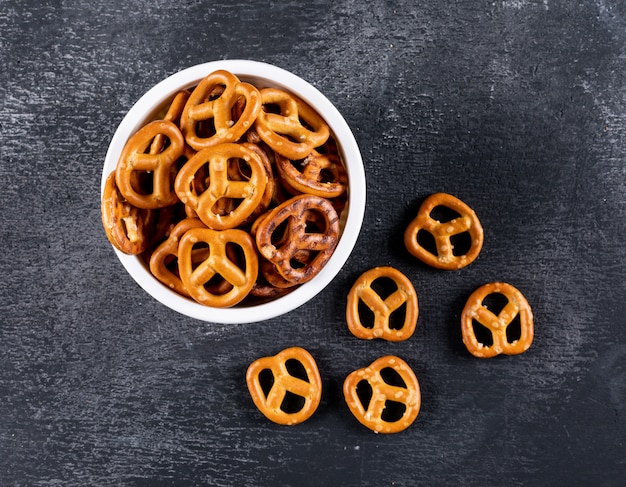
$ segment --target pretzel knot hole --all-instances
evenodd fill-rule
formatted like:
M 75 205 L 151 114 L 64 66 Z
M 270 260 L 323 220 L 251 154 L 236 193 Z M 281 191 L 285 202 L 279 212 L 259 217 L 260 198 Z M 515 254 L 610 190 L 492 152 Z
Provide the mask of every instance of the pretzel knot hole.
M 509 302 L 509 300 L 504 294 L 497 292 L 493 292 L 484 297 L 481 305 L 490 311 L 497 317 Z M 487 348 L 494 345 L 492 332 L 485 326 L 473 317 L 472 322 L 473 330 L 477 341 Z M 506 340 L 510 345 L 520 340 L 522 334 L 521 329 L 521 320 L 519 312 L 506 326 Z

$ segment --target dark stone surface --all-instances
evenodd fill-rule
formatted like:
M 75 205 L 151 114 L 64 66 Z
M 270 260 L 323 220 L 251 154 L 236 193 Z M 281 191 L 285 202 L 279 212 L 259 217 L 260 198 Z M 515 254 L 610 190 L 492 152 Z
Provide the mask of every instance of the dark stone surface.
M 621 0 L 527 0 L 438 2 L 291 0 L 278 2 L 62 1 L 5 0 L 0 3 L 0 222 L 3 281 L 0 291 L 0 485 L 372 485 L 621 485 L 626 474 L 626 248 L 626 8 Z M 272 63 L 296 73 L 322 90 L 346 117 L 362 150 L 368 181 L 367 214 L 355 252 L 337 279 L 316 299 L 284 317 L 253 325 L 230 326 L 207 324 L 180 316 L 154 301 L 131 280 L 114 255 L 101 227 L 99 204 L 100 173 L 108 142 L 125 112 L 151 86 L 176 71 L 203 61 L 246 58 Z M 437 190 L 455 194 L 475 209 L 486 230 L 485 246 L 476 263 L 453 273 L 431 270 L 412 259 L 403 248 L 401 234 L 424 197 Z M 374 435 L 357 423 L 342 400 L 341 383 L 348 373 L 389 352 L 403 357 L 414 369 L 422 385 L 423 409 L 411 429 L 396 435 Z M 494 280 L 506 280 L 526 294 L 536 317 L 536 340 L 525 355 L 484 360 L 471 358 L 460 341 L 459 316 L 466 297 L 479 285 Z M 318 362 L 325 386 L 321 406 L 308 422 L 292 428 L 270 424 L 255 409 L 244 385 L 245 368 L 255 359 L 295 345 L 307 348 Z M 394 265 L 411 278 L 420 296 L 420 317 L 415 336 L 403 343 L 362 342 L 351 336 L 343 319 L 345 296 L 356 275 L 379 264 Z

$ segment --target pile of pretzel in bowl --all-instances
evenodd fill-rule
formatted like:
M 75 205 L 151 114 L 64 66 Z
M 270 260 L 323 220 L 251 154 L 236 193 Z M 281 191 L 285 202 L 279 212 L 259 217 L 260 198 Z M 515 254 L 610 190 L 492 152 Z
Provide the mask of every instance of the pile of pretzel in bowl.
M 284 295 L 317 275 L 332 255 L 340 236 L 340 215 L 346 204 L 348 177 L 335 140 L 328 126 L 316 111 L 291 93 L 278 88 L 258 88 L 228 71 L 218 70 L 209 74 L 193 89 L 180 91 L 155 119 L 148 122 L 128 139 L 113 172 L 107 178 L 102 198 L 102 220 L 109 241 L 122 253 L 141 256 L 155 278 L 174 291 L 207 306 L 225 308 L 245 302 L 256 303 Z

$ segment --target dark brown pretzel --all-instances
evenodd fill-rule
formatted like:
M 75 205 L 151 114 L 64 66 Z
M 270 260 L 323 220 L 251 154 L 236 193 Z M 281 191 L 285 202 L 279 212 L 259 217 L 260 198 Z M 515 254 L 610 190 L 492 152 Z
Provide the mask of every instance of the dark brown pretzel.
M 256 238 L 257 246 L 261 255 L 274 264 L 275 268 L 286 280 L 295 284 L 299 284 L 309 281 L 317 274 L 330 258 L 337 244 L 339 236 L 339 218 L 332 205 L 326 199 L 311 195 L 301 195 L 293 198 L 280 205 L 269 212 L 267 216 L 261 220 L 256 231 Z M 303 251 L 309 251 L 317 253 L 304 267 L 294 267 L 292 260 Z M 314 218 L 321 218 L 323 222 L 323 227 L 312 231 L 307 228 L 309 222 L 314 221 Z M 286 222 L 285 234 L 276 238 L 275 232 L 280 229 L 282 222 Z

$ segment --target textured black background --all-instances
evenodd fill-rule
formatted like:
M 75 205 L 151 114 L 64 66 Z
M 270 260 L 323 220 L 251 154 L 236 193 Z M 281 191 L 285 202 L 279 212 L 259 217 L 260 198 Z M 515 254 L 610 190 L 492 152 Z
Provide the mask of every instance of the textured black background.
M 621 485 L 626 474 L 626 155 L 626 5 L 620 0 L 389 1 L 299 0 L 227 2 L 180 1 L 0 0 L 0 260 L 3 275 L 0 290 L 0 485 L 341 485 L 345 486 L 484 485 Z M 126 111 L 145 91 L 170 74 L 197 63 L 237 57 L 268 62 L 294 72 L 320 89 L 343 112 L 362 150 L 367 176 L 368 203 L 363 228 L 353 255 L 335 281 L 313 301 L 283 317 L 252 325 L 215 325 L 184 318 L 154 301 L 132 281 L 116 258 L 101 229 L 99 203 L 101 167 L 110 138 Z M 434 191 L 452 192 L 475 209 L 486 231 L 485 246 L 476 263 L 453 273 L 429 269 L 412 259 L 403 248 L 401 234 L 423 198 Z M 422 383 L 423 409 L 411 429 L 396 435 L 374 435 L 355 421 L 343 401 L 340 384 L 348 373 L 389 352 L 399 355 L 412 366 Z M 506 280 L 526 294 L 536 316 L 536 340 L 526 354 L 481 361 L 468 355 L 460 341 L 459 316 L 465 299 L 477 286 L 492 280 Z M 414 336 L 404 343 L 364 342 L 349 335 L 343 313 L 346 292 L 359 273 L 381 263 L 396 266 L 411 278 L 420 296 L 420 319 Z M 318 412 L 302 426 L 282 427 L 266 421 L 254 407 L 244 384 L 245 368 L 255 359 L 294 345 L 306 347 L 317 360 L 325 386 Z

